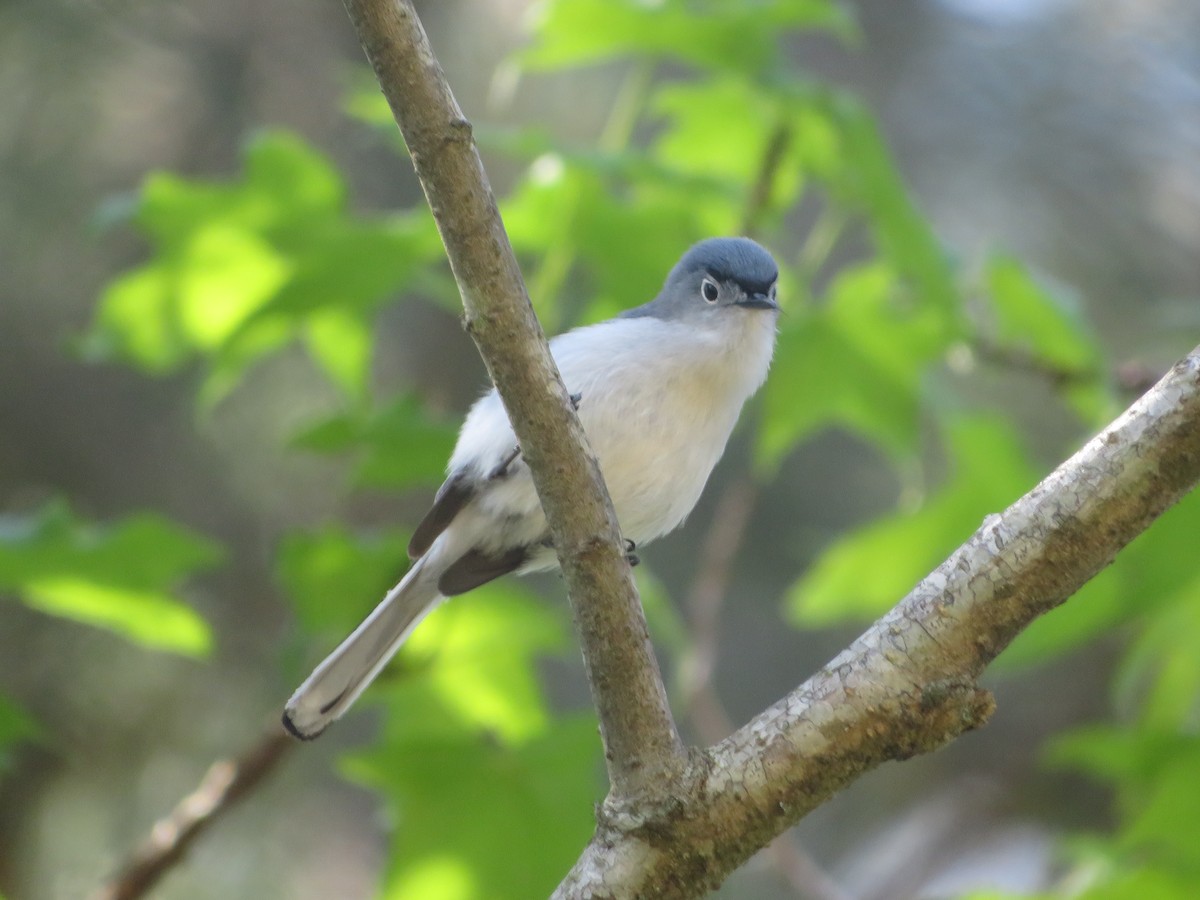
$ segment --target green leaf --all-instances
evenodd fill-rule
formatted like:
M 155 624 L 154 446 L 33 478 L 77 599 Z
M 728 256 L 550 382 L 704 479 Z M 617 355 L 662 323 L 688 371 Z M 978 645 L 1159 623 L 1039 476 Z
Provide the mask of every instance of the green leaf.
M 254 234 L 218 223 L 197 228 L 175 263 L 175 289 L 177 293 L 177 325 L 190 346 L 203 352 L 210 352 L 227 341 L 234 332 L 282 286 L 291 274 L 289 263 L 269 244 Z
M 693 175 L 724 180 L 737 187 L 742 196 L 749 197 L 759 176 L 763 158 L 773 125 L 787 120 L 785 105 L 775 94 L 763 90 L 761 85 L 736 77 L 719 76 L 700 82 L 667 84 L 657 90 L 652 109 L 667 120 L 667 125 L 655 142 L 654 156 L 676 170 Z M 786 157 L 778 163 L 772 186 L 772 204 L 782 209 L 797 197 L 802 181 L 800 167 Z M 714 134 L 721 134 L 721 140 L 712 140 Z
M 1024 265 L 1012 257 L 996 256 L 989 261 L 987 268 L 987 285 L 996 317 L 997 339 L 1004 344 L 1018 347 L 1066 370 L 1087 374 L 1095 372 L 1100 360 L 1100 351 L 1094 340 L 1086 332 L 1079 310 L 1068 307 L 1059 296 L 1048 291 L 1035 281 Z
M 1140 800 L 1140 809 L 1131 817 L 1120 838 L 1120 844 L 1128 851 L 1137 851 L 1144 859 L 1147 854 L 1164 858 L 1169 866 L 1190 868 L 1194 876 L 1200 877 L 1200 863 L 1195 852 L 1200 843 L 1200 822 L 1194 813 L 1200 804 L 1200 780 L 1195 776 L 1200 767 L 1200 754 L 1193 745 L 1190 753 L 1176 755 L 1157 773 L 1148 791 Z
M 566 645 L 565 608 L 531 601 L 512 583 L 493 583 L 438 608 L 412 635 L 401 655 L 406 675 L 393 673 L 368 695 L 386 709 L 382 737 L 373 748 L 349 758 L 343 767 L 350 778 L 380 792 L 397 827 L 384 888 L 384 896 L 446 898 L 519 898 L 548 894 L 583 845 L 592 827 L 592 806 L 602 793 L 598 782 L 600 743 L 592 717 L 551 718 L 540 690 L 536 664 L 546 652 L 560 652 Z
M 1030 489 L 1038 478 L 1010 427 L 996 419 L 975 418 L 953 424 L 949 432 L 948 463 L 952 471 L 951 479 L 916 509 L 881 518 L 832 544 L 789 591 L 786 602 L 790 617 L 800 626 L 816 627 L 846 620 L 857 621 L 872 619 L 899 601 L 923 577 L 972 534 L 986 515 L 1000 512 Z M 996 663 L 1002 667 L 1021 667 L 1060 655 L 1100 635 L 1136 612 L 1130 598 L 1146 595 L 1130 592 L 1120 563 L 1090 580 L 1070 601 L 1039 618 L 1013 641 Z M 1129 571 L 1139 570 L 1134 562 Z
M 436 485 L 444 478 L 445 464 L 453 448 L 456 432 L 455 425 L 431 413 L 415 395 L 403 395 L 384 410 L 358 410 L 336 414 L 309 427 L 293 438 L 293 446 L 324 454 L 356 452 L 359 457 L 355 470 L 355 481 L 358 485 L 399 490 L 417 485 Z
M 372 337 L 369 325 L 362 318 L 335 307 L 316 311 L 307 320 L 307 343 L 313 355 L 333 382 L 340 387 L 345 395 L 358 400 L 365 399 L 372 346 Z
M 375 688 L 369 697 L 385 700 L 393 720 L 403 721 L 402 735 L 406 740 L 426 733 L 425 727 L 437 723 L 439 736 L 445 728 L 482 730 L 515 742 L 544 728 L 549 719 L 538 685 L 535 662 L 546 653 L 561 651 L 566 645 L 565 610 L 534 603 L 516 582 L 491 583 L 434 610 L 405 642 L 397 668 L 419 671 L 420 676 Z M 351 630 L 403 575 L 404 544 L 393 533 L 363 538 L 332 527 L 314 535 L 291 535 L 282 549 L 279 573 L 307 631 L 340 637 Z M 437 708 L 437 716 L 425 715 L 429 708 Z
M 801 439 L 822 428 L 838 425 L 851 428 L 900 458 L 911 457 L 916 451 L 920 384 L 924 370 L 940 357 L 945 345 L 938 318 L 926 305 L 914 304 L 892 268 L 879 260 L 844 269 L 831 284 L 827 307 L 790 312 L 783 321 L 771 377 L 764 389 L 764 417 L 757 448 L 757 461 L 763 469 L 772 469 Z
M 1169 605 L 1167 609 L 1153 615 L 1127 655 L 1118 683 L 1126 697 L 1133 693 L 1131 686 L 1144 682 L 1139 704 L 1142 720 L 1151 727 L 1186 727 L 1200 710 L 1200 663 L 1194 641 L 1200 638 L 1200 578 L 1193 579 L 1192 595 L 1187 601 Z
M 1011 428 L 1000 420 L 979 417 L 953 423 L 947 432 L 950 479 L 916 511 L 905 511 L 878 520 L 835 542 L 788 592 L 786 602 L 789 618 L 798 626 L 815 627 L 843 621 L 873 618 L 895 604 L 923 577 L 978 528 L 984 517 L 1005 508 L 1033 485 L 1037 480 Z
M 1105 857 L 1106 866 L 1082 897 L 1139 897 L 1143 896 L 1188 897 L 1192 894 L 1177 891 L 1180 884 L 1195 885 L 1200 869 L 1194 850 L 1200 835 L 1193 811 L 1200 797 L 1195 775 L 1200 762 L 1200 741 L 1194 734 L 1142 725 L 1137 727 L 1100 725 L 1076 729 L 1053 740 L 1047 757 L 1052 765 L 1074 767 L 1112 784 L 1118 791 L 1118 822 L 1115 836 L 1095 839 L 1094 850 Z
M 1126 618 L 1138 617 L 1143 625 L 1122 663 L 1116 682 L 1117 699 L 1123 706 L 1140 708 L 1143 722 L 1153 728 L 1187 728 L 1200 708 L 1200 668 L 1194 648 L 1200 640 L 1200 572 L 1180 563 L 1193 557 L 1195 536 L 1200 528 L 1200 495 L 1193 493 L 1170 510 L 1119 555 L 1114 568 L 1120 580 Z
M 1072 768 L 1119 787 L 1123 786 L 1135 802 L 1148 791 L 1155 778 L 1175 759 L 1200 755 L 1200 742 L 1194 737 L 1171 731 L 1142 727 L 1135 728 L 1105 724 L 1097 724 L 1075 728 L 1050 740 L 1043 755 L 1048 765 L 1057 768 Z
M 15 592 L 28 605 L 48 613 L 105 628 L 148 647 L 194 656 L 206 655 L 211 643 L 210 631 L 200 616 L 169 594 L 170 588 L 192 572 L 215 565 L 222 557 L 217 545 L 156 515 L 139 513 L 115 525 L 100 526 L 76 520 L 64 504 L 51 504 L 32 518 L 9 518 L 0 523 L 0 588 Z
M 1195 897 L 1196 881 L 1196 872 L 1183 873 L 1167 871 L 1160 867 L 1148 866 L 1137 866 L 1131 869 L 1112 873 L 1104 883 L 1093 885 L 1077 895 L 1078 900 L 1191 900 Z
M 211 635 L 207 626 L 194 611 L 158 591 L 140 591 L 124 586 L 115 587 L 95 582 L 87 578 L 48 576 L 26 579 L 21 589 L 26 604 L 43 612 L 110 630 L 146 647 L 194 656 L 206 656 L 211 646 Z
M 602 795 L 598 777 L 599 745 L 594 719 L 577 717 L 555 723 L 538 736 L 516 746 L 490 744 L 468 734 L 384 744 L 351 760 L 344 766 L 351 777 L 381 793 L 392 818 L 397 824 L 381 896 L 430 900 L 515 900 L 548 895 L 574 860 L 593 828 L 592 808 Z
M 591 300 L 581 318 L 593 320 L 648 301 L 662 288 L 666 264 L 703 235 L 736 231 L 742 201 L 738 192 L 721 183 L 648 163 L 644 155 L 636 153 L 573 153 L 557 150 L 535 158 L 521 184 L 502 205 L 507 229 L 518 253 L 537 258 L 529 279 L 530 293 L 540 316 L 558 322 L 556 290 L 564 280 L 560 271 L 546 276 L 560 258 L 581 262 L 588 270 Z
M 530 601 L 517 584 L 509 582 L 487 585 L 434 611 L 406 641 L 399 666 L 419 669 L 421 677 L 402 681 L 389 691 L 375 690 L 374 697 L 385 696 L 396 718 L 421 723 L 426 706 L 437 707 L 440 717 L 456 729 L 483 729 L 514 742 L 544 728 L 549 718 L 537 686 L 536 659 L 548 652 L 561 650 L 566 644 L 563 609 L 552 610 Z M 307 632 L 339 637 L 350 631 L 404 574 L 406 538 L 395 532 L 366 536 L 354 535 L 336 526 L 314 534 L 289 536 L 280 551 L 279 575 Z M 420 724 L 402 729 L 407 739 L 421 732 Z
M 277 574 L 306 633 L 340 636 L 349 633 L 384 595 L 404 574 L 408 565 L 406 549 L 409 534 L 395 530 L 367 534 L 353 533 L 338 525 L 330 525 L 318 532 L 287 534 L 277 553 Z
M 173 371 L 199 358 L 208 364 L 201 398 L 211 405 L 236 385 L 249 365 L 297 338 L 306 340 L 319 365 L 349 398 L 362 399 L 369 371 L 371 318 L 375 309 L 400 287 L 411 284 L 418 270 L 441 258 L 440 242 L 428 213 L 361 219 L 347 212 L 344 185 L 330 163 L 296 137 L 279 132 L 262 135 L 247 149 L 244 175 L 229 185 L 190 181 L 166 174 L 149 177 L 142 190 L 135 221 L 150 238 L 154 253 L 148 262 L 115 280 L 104 293 L 93 325 L 79 347 L 91 359 L 120 360 L 154 375 Z
M 1011 257 L 995 256 L 989 262 L 986 271 L 988 293 L 995 318 L 995 342 L 999 347 L 1027 356 L 1058 375 L 1065 388 L 1065 394 L 1075 410 L 1089 422 L 1101 423 L 1116 414 L 1114 400 L 1106 382 L 1101 350 L 1077 306 L 1070 304 L 1059 294 L 1049 291 L 1036 281 L 1023 264 Z
M 1197 572 L 1193 564 L 1196 545 L 1195 536 L 1200 533 L 1200 494 L 1194 491 L 1159 517 L 1152 526 L 1140 535 L 1119 554 L 1113 567 L 1120 575 L 1123 592 L 1127 595 L 1130 608 L 1136 611 L 1150 613 L 1181 603 L 1188 604 L 1197 602 Z
M 433 692 L 442 707 L 467 726 L 484 729 L 507 742 L 518 742 L 544 730 L 550 718 L 542 698 L 535 663 L 545 654 L 562 652 L 567 647 L 566 604 L 551 607 L 535 601 L 518 583 L 508 580 L 489 584 L 465 597 L 444 604 L 411 636 L 406 645 L 409 658 L 422 664 L 422 688 Z
M 347 115 L 396 140 L 402 148 L 403 142 L 393 114 L 374 73 L 369 66 L 363 65 L 351 69 L 344 77 L 343 107 Z
M 825 0 L 758 0 L 735 5 L 688 2 L 681 0 L 647 3 L 636 0 L 554 0 L 540 4 L 534 28 L 538 40 L 517 59 L 528 68 L 547 69 L 571 67 L 627 56 L 673 58 L 705 69 L 732 70 L 755 74 L 769 73 L 780 64 L 780 32 L 802 29 L 824 29 L 849 38 L 853 33 L 852 24 L 841 5 Z
M 912 294 L 932 316 L 944 345 L 965 332 L 953 271 L 945 252 L 929 224 L 912 201 L 870 112 L 861 103 L 844 94 L 829 92 L 819 104 L 814 97 L 805 103 L 797 117 L 796 155 L 809 174 L 825 183 L 839 204 L 864 214 L 878 253 L 898 274 L 909 282 Z
M 917 434 L 917 398 L 902 381 L 894 381 L 854 344 L 852 335 L 846 335 L 821 312 L 805 312 L 791 318 L 780 332 L 772 374 L 764 390 L 764 412 L 756 453 L 759 470 L 771 472 L 798 443 L 821 429 L 839 425 L 864 434 L 895 454 L 911 455 Z

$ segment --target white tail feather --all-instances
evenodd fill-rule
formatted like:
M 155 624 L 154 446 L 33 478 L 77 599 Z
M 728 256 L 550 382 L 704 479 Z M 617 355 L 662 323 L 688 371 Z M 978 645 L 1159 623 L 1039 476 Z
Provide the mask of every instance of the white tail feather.
M 428 554 L 413 565 L 403 578 L 384 598 L 365 620 L 321 663 L 295 692 L 285 707 L 282 724 L 296 737 L 307 740 L 314 738 L 347 710 L 395 654 L 413 629 L 443 598 L 436 588 L 436 579 L 424 577 L 423 571 L 429 558 Z

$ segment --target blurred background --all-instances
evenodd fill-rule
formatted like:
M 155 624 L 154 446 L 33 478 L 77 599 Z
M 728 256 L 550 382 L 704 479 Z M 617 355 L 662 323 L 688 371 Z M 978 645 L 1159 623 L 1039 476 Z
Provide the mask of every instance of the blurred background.
M 184 598 L 214 629 L 206 661 L 140 649 L 107 632 L 45 615 L 0 594 L 0 691 L 36 719 L 42 736 L 16 750 L 0 783 L 0 891 L 13 900 L 85 896 L 215 760 L 253 743 L 320 647 L 299 649 L 292 612 L 274 573 L 273 553 L 285 531 L 339 521 L 378 527 L 418 514 L 427 492 L 404 498 L 344 490 L 345 461 L 280 451 L 290 434 L 337 398 L 300 351 L 275 355 L 208 412 L 196 412 L 194 370 L 150 378 L 123 365 L 84 363 L 78 351 L 106 282 L 147 257 L 146 241 L 118 220 L 144 177 L 156 169 L 215 180 L 235 177 L 248 139 L 265 126 L 295 130 L 343 171 L 357 211 L 389 210 L 422 202 L 408 165 L 384 135 L 345 114 L 345 96 L 363 77 L 363 55 L 340 3 L 208 0 L 176 3 L 6 1 L 0 11 L 0 509 L 17 516 L 61 496 L 84 518 L 107 521 L 150 508 L 223 544 L 226 563 L 185 582 Z M 949 253 L 967 270 L 998 249 L 1012 254 L 1084 312 L 1109 359 L 1160 372 L 1195 345 L 1200 327 L 1200 8 L 1180 0 L 868 0 L 842 4 L 860 26 L 856 43 L 812 35 L 788 42 L 785 52 L 810 74 L 858 94 L 876 116 L 903 180 Z M 1108 713 L 1108 677 L 1121 640 L 1111 636 L 1041 667 L 994 678 L 1000 708 L 987 728 L 934 755 L 875 771 L 801 823 L 794 838 L 804 851 L 760 856 L 719 891 L 726 898 L 885 898 L 953 896 L 972 889 L 1043 890 L 1053 876 L 1061 834 L 1107 824 L 1111 798 L 1095 784 L 1039 764 L 1043 737 Z M 714 685 L 729 717 L 738 724 L 800 682 L 859 631 L 857 624 L 802 631 L 780 627 L 780 598 L 799 570 L 837 535 L 894 507 L 903 485 L 876 449 L 834 430 L 802 443 L 753 513 L 721 624 Z M 388 856 L 389 823 L 372 794 L 339 778 L 336 759 L 374 734 L 369 712 L 294 753 L 264 787 L 211 832 L 157 890 L 160 898 L 363 898 L 374 896 Z M 504 61 L 528 40 L 526 0 L 454 0 L 419 5 L 434 46 L 467 116 L 484 125 L 534 124 L 581 146 L 597 140 L 623 76 L 616 64 L 511 79 Z M 415 383 L 453 413 L 468 405 L 485 376 L 452 313 L 407 300 L 380 313 L 374 377 L 387 384 Z M 978 387 L 980 405 L 1012 400 L 1040 472 L 1050 469 L 1076 434 L 1042 379 L 1027 377 Z M 666 585 L 682 592 L 727 475 L 721 468 L 691 526 L 645 554 Z M 572 657 L 551 665 L 554 703 L 576 708 L 587 695 Z M 499 193 L 509 189 L 521 167 L 500 154 L 486 160 Z M 563 602 L 556 581 L 545 580 L 546 603 Z

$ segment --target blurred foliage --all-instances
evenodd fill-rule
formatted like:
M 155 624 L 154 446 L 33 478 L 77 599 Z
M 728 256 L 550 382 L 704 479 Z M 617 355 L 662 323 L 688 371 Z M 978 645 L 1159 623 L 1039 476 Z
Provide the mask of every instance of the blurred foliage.
M 380 792 L 397 828 L 383 894 L 388 897 L 471 897 L 520 898 L 548 895 L 591 832 L 593 804 L 601 794 L 596 727 L 591 715 L 553 715 L 544 701 L 535 668 L 536 659 L 568 648 L 567 626 L 561 609 L 530 601 L 515 583 L 492 584 L 472 593 L 470 604 L 448 604 L 436 610 L 405 646 L 404 671 L 374 692 L 386 712 L 384 734 L 373 746 L 349 758 L 344 767 L 348 776 Z
M 531 43 L 512 63 L 526 78 L 602 61 L 627 65 L 603 138 L 583 149 L 542 131 L 477 128 L 484 148 L 522 163 L 524 173 L 500 204 L 539 312 L 550 330 L 609 315 L 654 295 L 669 263 L 691 242 L 707 235 L 752 232 L 778 252 L 785 305 L 775 366 L 753 417 L 754 477 L 766 486 L 799 443 L 831 427 L 856 435 L 896 466 L 906 486 L 896 510 L 836 539 L 787 594 L 786 613 L 798 628 L 865 620 L 881 613 L 991 515 L 1028 490 L 1041 474 L 1010 411 L 972 412 L 962 373 L 1016 367 L 1047 379 L 1082 440 L 1118 410 L 1106 359 L 1081 313 L 1010 258 L 998 254 L 978 273 L 957 269 L 907 195 L 871 117 L 859 101 L 792 68 L 780 42 L 807 31 L 852 41 L 856 31 L 840 5 L 826 0 L 759 0 L 749 3 L 552 0 L 541 4 Z M 131 223 L 151 242 L 150 258 L 109 285 L 80 348 L 89 359 L 126 363 L 149 375 L 198 370 L 198 403 L 211 405 L 248 378 L 253 364 L 298 341 L 341 394 L 341 407 L 296 431 L 288 450 L 353 456 L 349 487 L 396 491 L 438 483 L 454 430 L 413 390 L 381 395 L 370 379 L 375 315 L 403 293 L 445 306 L 455 293 L 431 219 L 423 207 L 367 218 L 348 208 L 343 178 L 321 154 L 294 135 L 268 131 L 249 143 L 242 176 L 226 183 L 152 174 L 129 209 Z M 525 897 L 544 894 L 566 870 L 588 835 L 592 803 L 601 796 L 599 743 L 590 716 L 552 712 L 539 685 L 537 661 L 568 646 L 564 608 L 540 606 L 508 582 L 433 613 L 367 701 L 383 712 L 380 735 L 344 761 L 345 774 L 377 792 L 396 826 L 382 893 L 426 898 Z M 1008 665 L 1041 663 L 1123 623 L 1132 640 L 1116 689 L 1114 723 L 1061 737 L 1049 758 L 1113 785 L 1119 817 L 1114 832 L 1078 841 L 1062 895 L 1114 898 L 1190 897 L 1196 883 L 1197 723 L 1200 710 L 1200 577 L 1193 564 L 1200 505 L 1194 498 L 1169 514 L 1075 600 L 1042 619 L 1004 657 Z M 36 608 L 106 627 L 142 644 L 196 655 L 208 649 L 208 630 L 167 588 L 218 556 L 210 544 L 149 514 L 106 528 L 81 523 L 59 506 L 0 528 L 0 584 Z M 330 527 L 285 538 L 276 569 L 314 656 L 350 627 L 404 570 L 404 534 Z M 680 658 L 688 645 L 687 630 L 661 582 L 641 572 L 650 618 L 666 652 Z M 0 701 L 0 751 L 35 730 L 23 714 Z M 374 86 L 349 98 L 355 117 L 393 128 Z M 798 240 L 800 204 L 816 220 Z M 329 603 L 331 596 L 356 598 L 362 606 Z
M 171 595 L 170 589 L 189 574 L 217 563 L 223 555 L 212 542 L 152 513 L 136 514 L 117 524 L 101 526 L 78 520 L 63 503 L 51 503 L 33 516 L 6 516 L 0 519 L 0 589 L 12 592 L 25 604 L 40 611 L 111 630 L 129 640 L 151 648 L 200 657 L 210 650 L 211 636 L 208 626 L 192 609 Z
M 818 626 L 853 618 L 868 619 L 893 605 L 979 526 L 981 511 L 998 510 L 1036 484 L 1036 476 L 1009 424 L 995 417 L 947 422 L 947 450 L 956 467 L 947 481 L 918 507 L 881 518 L 834 543 L 790 590 L 787 606 L 793 620 L 801 626 Z M 887 566 L 877 565 L 880 559 L 890 560 Z
M 248 146 L 244 176 L 234 184 L 211 184 L 162 173 L 147 178 L 134 209 L 134 223 L 150 240 L 153 251 L 150 261 L 115 280 L 101 298 L 95 323 L 80 346 L 83 353 L 97 360 L 121 359 L 151 373 L 171 372 L 199 357 L 207 363 L 201 398 L 211 404 L 242 379 L 248 365 L 292 340 L 301 340 L 334 384 L 354 399 L 366 394 L 372 313 L 400 286 L 413 284 L 417 271 L 440 257 L 440 244 L 430 218 L 420 211 L 369 221 L 347 213 L 344 181 L 327 161 L 296 136 L 275 132 L 261 135 Z
M 325 454 L 357 453 L 359 457 L 353 480 L 358 486 L 397 489 L 424 484 L 437 483 L 444 473 L 445 463 L 453 448 L 458 424 L 442 420 L 428 411 L 417 397 L 407 393 L 392 400 L 386 408 L 378 410 L 363 407 L 336 413 L 295 434 L 293 447 Z
M 700 3 L 677 0 L 650 4 L 633 0 L 562 0 L 541 5 L 535 27 L 540 39 L 520 59 L 532 69 L 567 68 L 615 58 L 646 57 L 656 60 L 678 60 L 704 70 L 741 73 L 765 79 L 778 75 L 783 64 L 779 36 L 783 32 L 805 29 L 829 29 L 847 36 L 853 33 L 850 22 L 841 6 L 821 0 L 761 0 L 738 4 Z

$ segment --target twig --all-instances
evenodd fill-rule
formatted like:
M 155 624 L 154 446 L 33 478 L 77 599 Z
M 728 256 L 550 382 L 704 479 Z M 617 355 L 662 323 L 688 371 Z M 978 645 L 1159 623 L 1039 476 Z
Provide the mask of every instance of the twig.
M 755 236 L 762 218 L 770 207 L 777 173 L 784 160 L 787 149 L 792 137 L 792 127 L 786 119 L 780 119 L 774 127 L 768 138 L 758 170 L 756 181 L 752 189 L 741 223 L 741 233 L 747 236 Z
M 1114 379 L 1118 389 L 1130 395 L 1139 396 L 1147 391 L 1163 376 L 1162 369 L 1156 369 L 1147 364 L 1137 360 L 1129 360 L 1117 366 L 1114 372 Z
M 983 337 L 976 337 L 970 344 L 971 349 L 983 360 L 1012 370 L 1028 372 L 1042 377 L 1056 387 L 1067 387 L 1078 384 L 1085 384 L 1098 378 L 1101 373 L 1091 369 L 1060 366 L 1025 349 L 997 344 Z M 1128 395 L 1138 396 L 1150 389 L 1163 375 L 1162 371 L 1137 360 L 1129 360 L 1118 365 L 1113 369 L 1110 376 L 1117 389 Z
M 683 708 L 704 744 L 714 744 L 728 736 L 733 730 L 732 720 L 715 690 L 713 682 L 719 638 L 719 614 L 728 593 L 733 564 L 743 540 L 758 494 L 757 486 L 748 474 L 743 473 L 727 485 L 718 502 L 702 547 L 700 567 L 685 601 L 691 627 L 691 648 L 684 661 L 682 680 Z M 799 896 L 808 900 L 847 900 L 847 895 L 790 833 L 783 833 L 765 849 L 777 872 Z
M 535 317 L 466 120 L 448 86 L 411 4 L 402 0 L 345 0 L 345 5 L 403 135 L 440 232 L 464 303 L 466 324 L 500 394 L 529 467 L 558 552 L 604 742 L 612 800 L 615 804 L 642 794 L 665 792 L 683 769 L 685 754 L 673 721 L 616 520 L 599 471 Z
M 720 611 L 727 593 L 734 560 L 740 547 L 757 495 L 756 486 L 749 475 L 743 473 L 728 484 L 718 502 L 702 546 L 699 568 L 685 600 L 691 632 L 690 646 L 682 664 L 681 687 L 684 714 L 694 721 L 702 741 L 710 743 L 726 737 L 732 729 L 729 718 L 712 689 L 712 679 L 717 653 Z
M 238 757 L 218 761 L 211 766 L 195 790 L 181 800 L 172 812 L 154 824 L 148 836 L 110 880 L 91 895 L 89 900 L 134 900 L 143 896 L 175 865 L 180 862 L 192 845 L 206 829 L 263 781 L 296 745 L 276 722 L 255 744 Z
M 1013 370 L 1029 372 L 1044 378 L 1057 388 L 1088 382 L 1097 378 L 1098 373 L 1094 370 L 1062 366 L 1045 359 L 1023 348 L 1001 345 L 982 337 L 977 337 L 971 342 L 971 346 L 980 358 L 988 362 Z

